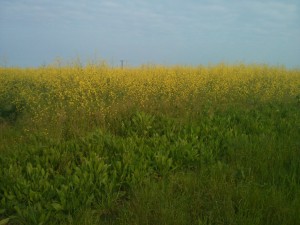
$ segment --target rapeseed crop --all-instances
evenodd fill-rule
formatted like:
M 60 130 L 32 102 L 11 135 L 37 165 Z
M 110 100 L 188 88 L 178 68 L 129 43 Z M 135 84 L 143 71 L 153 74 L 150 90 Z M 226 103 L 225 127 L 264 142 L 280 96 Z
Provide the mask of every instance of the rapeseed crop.
M 105 66 L 67 67 L 46 67 L 34 69 L 0 68 L 0 107 L 14 107 L 18 113 L 24 117 L 28 117 L 26 130 L 38 130 L 42 127 L 56 134 L 59 127 L 63 130 L 63 126 L 76 130 L 92 129 L 94 125 L 102 127 L 112 123 L 115 118 L 133 111 L 142 111 L 180 117 L 184 116 L 192 116 L 208 105 L 215 107 L 225 107 L 229 105 L 239 104 L 249 107 L 254 104 L 275 101 L 279 102 L 290 101 L 300 95 L 300 78 L 298 70 L 288 70 L 282 67 L 272 67 L 257 65 L 248 66 L 242 65 L 229 66 L 222 64 L 216 66 L 206 67 L 180 67 L 146 66 L 138 68 L 128 68 L 122 69 Z M 76 127 L 78 123 L 81 127 Z

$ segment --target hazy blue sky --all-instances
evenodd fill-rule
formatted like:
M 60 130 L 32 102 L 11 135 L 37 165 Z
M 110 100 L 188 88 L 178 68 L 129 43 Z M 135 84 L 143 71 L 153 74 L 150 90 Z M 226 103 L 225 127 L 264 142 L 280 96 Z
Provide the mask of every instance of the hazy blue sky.
M 37 66 L 51 62 L 57 57 L 69 60 L 80 56 L 82 60 L 100 58 L 115 66 L 120 64 L 120 59 L 125 59 L 131 65 L 136 65 L 148 63 L 163 64 L 181 64 L 194 65 L 223 62 L 230 63 L 240 62 L 253 63 L 283 64 L 289 67 L 300 67 L 300 0 L 160 0 L 45 0 L 0 0 L 0 64 L 23 66 Z

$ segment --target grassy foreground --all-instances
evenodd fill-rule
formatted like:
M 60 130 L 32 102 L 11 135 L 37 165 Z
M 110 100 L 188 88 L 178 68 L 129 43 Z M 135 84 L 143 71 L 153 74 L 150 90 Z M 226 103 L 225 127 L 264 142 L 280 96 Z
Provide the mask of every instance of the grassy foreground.
M 92 65 L 85 67 L 49 67 L 32 69 L 0 68 L 0 224 L 143 224 L 281 224 L 294 225 L 300 222 L 300 71 L 276 67 L 245 65 L 228 66 L 223 64 L 209 67 L 147 67 L 120 69 Z

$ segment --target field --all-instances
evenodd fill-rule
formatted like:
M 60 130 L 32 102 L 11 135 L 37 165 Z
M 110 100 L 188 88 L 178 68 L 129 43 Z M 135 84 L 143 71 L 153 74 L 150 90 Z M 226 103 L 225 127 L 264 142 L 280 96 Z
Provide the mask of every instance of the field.
M 234 224 L 257 225 L 279 224 L 300 225 L 300 70 L 262 65 L 224 65 L 189 67 L 142 66 L 137 68 L 111 68 L 103 63 L 99 65 L 48 66 L 37 68 L 0 68 L 0 225 L 29 224 L 33 225 L 52 224 L 92 225 L 99 224 L 128 224 L 135 225 L 184 224 L 229 225 Z

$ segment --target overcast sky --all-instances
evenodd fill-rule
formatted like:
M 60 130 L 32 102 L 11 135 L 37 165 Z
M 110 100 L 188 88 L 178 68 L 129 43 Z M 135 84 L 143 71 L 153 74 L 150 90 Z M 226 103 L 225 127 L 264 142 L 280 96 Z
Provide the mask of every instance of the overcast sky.
M 120 63 L 120 59 L 126 60 L 128 64 L 134 66 L 142 64 L 176 64 L 193 65 L 224 62 L 229 63 L 243 62 L 248 63 L 266 63 L 274 65 L 285 65 L 289 67 L 300 67 L 300 0 L 294 0 L 131 0 L 0 0 L 0 65 L 17 66 L 38 66 L 51 63 L 57 56 L 70 61 L 78 56 L 83 60 L 103 59 L 117 67 Z

